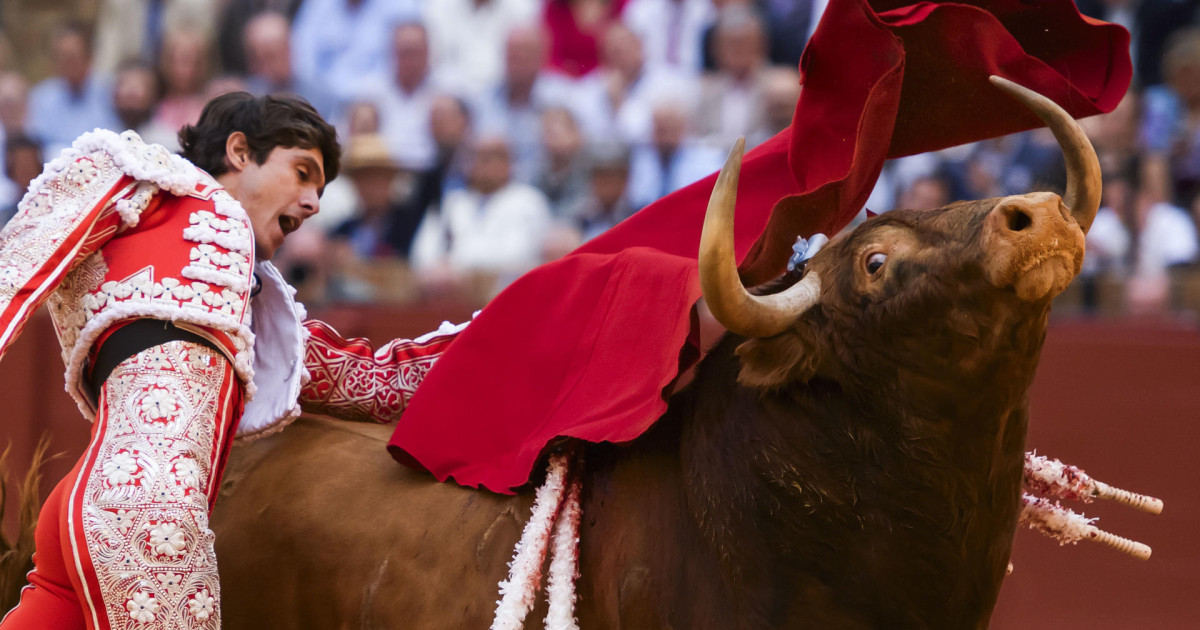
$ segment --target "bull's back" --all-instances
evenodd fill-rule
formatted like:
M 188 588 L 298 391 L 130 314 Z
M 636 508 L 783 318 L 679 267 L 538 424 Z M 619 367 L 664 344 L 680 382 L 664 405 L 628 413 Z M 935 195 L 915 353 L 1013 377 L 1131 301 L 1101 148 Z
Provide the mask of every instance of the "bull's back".
M 384 449 L 392 427 L 355 424 L 303 417 L 285 431 L 234 449 L 212 520 L 222 585 L 223 626 L 229 630 L 271 628 L 481 628 L 490 625 L 499 581 L 505 577 L 507 563 L 531 504 L 530 497 L 505 497 L 435 482 L 431 477 L 399 466 Z

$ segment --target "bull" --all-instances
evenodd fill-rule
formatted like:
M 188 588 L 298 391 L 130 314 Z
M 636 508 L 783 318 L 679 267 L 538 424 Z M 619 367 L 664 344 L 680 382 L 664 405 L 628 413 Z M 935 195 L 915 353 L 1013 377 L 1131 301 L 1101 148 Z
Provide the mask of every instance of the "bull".
M 1099 165 L 1079 125 L 1048 99 L 1002 80 L 993 81 L 1048 123 L 1063 149 L 1069 173 L 1066 194 L 1038 193 L 955 203 L 935 211 L 895 211 L 871 219 L 833 240 L 799 270 L 749 292 L 738 281 L 730 232 L 741 147 L 732 153 L 713 190 L 702 238 L 700 262 L 703 295 L 716 318 L 729 330 L 702 361 L 691 384 L 673 396 L 662 419 L 632 444 L 587 446 L 579 548 L 578 619 L 582 628 L 986 628 L 1009 560 L 1019 510 L 1029 386 L 1035 373 L 1053 299 L 1080 270 L 1085 235 L 1099 204 Z M 532 503 L 529 492 L 510 498 L 459 488 L 397 466 L 383 451 L 390 428 L 308 419 L 280 434 L 235 450 L 214 516 L 227 628 L 483 628 L 490 623 L 499 582 Z

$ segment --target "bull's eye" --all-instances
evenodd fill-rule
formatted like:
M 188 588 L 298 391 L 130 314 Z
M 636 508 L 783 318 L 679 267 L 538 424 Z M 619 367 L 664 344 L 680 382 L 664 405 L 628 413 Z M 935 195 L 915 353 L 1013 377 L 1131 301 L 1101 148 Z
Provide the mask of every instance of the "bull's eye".
M 881 269 L 887 260 L 887 255 L 883 253 L 874 253 L 869 256 L 866 263 L 867 272 L 873 275 Z

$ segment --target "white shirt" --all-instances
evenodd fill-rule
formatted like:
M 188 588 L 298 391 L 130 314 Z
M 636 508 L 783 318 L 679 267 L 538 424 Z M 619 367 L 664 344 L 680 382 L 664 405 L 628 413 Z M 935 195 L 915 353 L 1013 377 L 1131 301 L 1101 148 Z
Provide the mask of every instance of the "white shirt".
M 436 87 L 427 79 L 411 93 L 405 93 L 393 82 L 378 76 L 366 83 L 355 100 L 371 102 L 376 105 L 379 113 L 380 131 L 393 158 L 406 168 L 420 170 L 428 168 L 434 159 L 435 149 L 429 122 L 432 103 L 437 94 Z
M 304 0 L 293 23 L 291 45 L 293 68 L 299 80 L 323 86 L 339 99 L 346 99 L 353 95 L 364 77 L 384 73 L 391 55 L 393 29 L 398 23 L 420 20 L 419 3 L 414 0 L 365 0 L 356 8 L 349 8 L 347 0 Z
M 690 74 L 698 74 L 703 68 L 703 36 L 706 29 L 714 20 L 715 12 L 710 0 L 631 0 L 622 13 L 622 20 L 643 42 L 645 63 L 652 69 L 666 67 Z
M 429 269 L 443 263 L 458 271 L 484 271 L 500 273 L 519 273 L 532 268 L 541 262 L 543 240 L 551 225 L 552 218 L 548 203 L 541 192 L 529 185 L 513 182 L 491 195 L 485 195 L 470 189 L 449 192 L 443 201 L 440 213 L 427 213 L 416 234 L 410 259 L 416 270 Z
M 1129 232 L 1117 213 L 1111 207 L 1101 207 L 1098 212 L 1086 236 L 1086 251 L 1080 275 L 1092 275 L 1106 271 L 1124 272 L 1124 262 L 1131 243 Z
M 629 145 L 648 143 L 652 140 L 653 110 L 656 105 L 663 101 L 692 102 L 697 93 L 695 79 L 666 68 L 655 70 L 646 70 L 633 85 L 629 87 L 620 104 L 614 111 L 607 89 L 606 78 L 603 72 L 597 72 L 580 79 L 575 94 L 575 108 L 583 133 L 593 142 L 606 142 L 619 141 Z
M 426 4 L 425 23 L 429 38 L 432 68 L 437 72 L 436 78 L 464 93 L 477 92 L 499 82 L 503 76 L 506 41 L 509 31 L 518 26 L 537 23 L 541 4 L 536 0 L 491 0 L 476 9 L 473 0 L 431 0 Z
M 1169 266 L 1194 262 L 1200 254 L 1200 245 L 1197 241 L 1196 229 L 1191 219 L 1183 209 L 1165 202 L 1161 202 L 1151 206 L 1138 239 L 1139 250 L 1136 271 L 1138 275 L 1161 275 Z

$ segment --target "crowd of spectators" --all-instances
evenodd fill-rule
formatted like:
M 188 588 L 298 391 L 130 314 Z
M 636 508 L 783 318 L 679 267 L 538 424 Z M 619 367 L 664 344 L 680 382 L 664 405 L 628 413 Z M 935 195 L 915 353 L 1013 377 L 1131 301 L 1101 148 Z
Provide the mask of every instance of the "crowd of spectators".
M 321 213 L 290 239 L 277 261 L 310 301 L 403 301 L 434 296 L 482 301 L 520 273 L 576 247 L 659 198 L 719 168 L 725 153 L 739 135 L 759 144 L 788 125 L 800 93 L 797 61 L 828 0 L 165 0 L 97 0 L 94 21 L 63 21 L 46 33 L 44 50 L 15 55 L 0 23 L 0 222 L 8 219 L 39 167 L 80 134 L 95 127 L 137 130 L 146 140 L 176 147 L 175 130 L 194 120 L 209 97 L 232 90 L 298 93 L 336 124 L 344 144 L 344 176 L 326 189 Z M 1114 113 L 1084 121 L 1101 157 L 1105 180 L 1103 207 L 1088 240 L 1087 262 L 1076 293 L 1083 307 L 1142 312 L 1167 309 L 1179 293 L 1170 280 L 1200 259 L 1200 30 L 1196 26 L 1197 0 L 1078 0 L 1081 11 L 1131 28 L 1136 71 L 1135 86 Z M 1063 165 L 1053 137 L 1041 130 L 888 162 L 867 205 L 872 211 L 934 207 L 956 200 L 1062 187 Z M 35 54 L 49 60 L 47 77 L 21 71 Z

